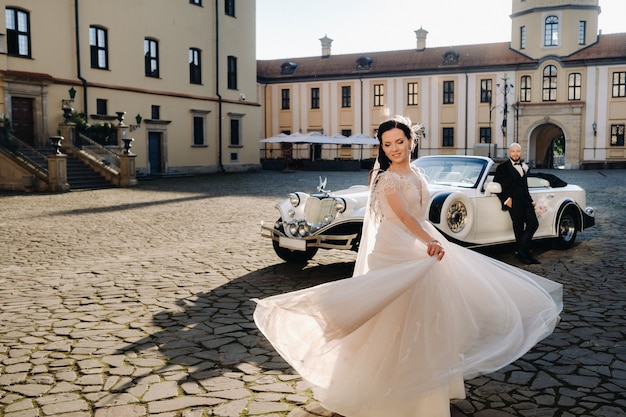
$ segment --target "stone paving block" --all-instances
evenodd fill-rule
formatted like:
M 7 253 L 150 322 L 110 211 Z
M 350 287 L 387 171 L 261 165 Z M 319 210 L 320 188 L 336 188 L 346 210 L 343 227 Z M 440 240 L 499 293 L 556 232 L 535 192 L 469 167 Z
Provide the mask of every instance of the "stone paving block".
M 115 406 L 103 408 L 98 408 L 95 410 L 94 417 L 145 417 L 147 413 L 146 407 L 142 405 L 123 405 L 119 406 Z
M 238 417 L 244 415 L 249 399 L 242 399 L 240 400 L 230 401 L 214 407 L 212 410 L 213 415 L 221 417 Z
M 81 399 L 72 401 L 55 403 L 43 405 L 41 408 L 45 416 L 51 416 L 63 414 L 72 412 L 89 410 L 89 404 L 84 400 Z
M 212 406 L 224 402 L 224 400 L 206 397 L 188 396 L 173 399 L 149 402 L 148 407 L 149 413 L 161 413 L 165 412 L 185 409 L 193 407 L 204 406 Z
M 36 405 L 32 399 L 23 399 L 13 402 L 4 408 L 4 413 L 11 413 L 15 412 L 20 411 L 35 409 Z
M 169 398 L 178 396 L 178 386 L 177 382 L 173 381 L 167 381 L 165 382 L 160 382 L 149 386 L 148 391 L 142 396 L 142 401 L 147 402 Z

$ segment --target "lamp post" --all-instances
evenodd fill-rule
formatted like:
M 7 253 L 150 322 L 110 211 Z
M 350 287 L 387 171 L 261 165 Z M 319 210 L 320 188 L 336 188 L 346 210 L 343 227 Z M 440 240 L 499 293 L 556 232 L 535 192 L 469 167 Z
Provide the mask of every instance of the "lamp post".
M 501 128 L 503 135 L 503 142 L 505 149 L 507 146 L 507 130 L 508 124 L 507 126 L 508 114 L 508 95 L 511 91 L 514 86 L 508 82 L 508 77 L 506 76 L 502 79 L 503 83 L 501 84 L 499 83 L 495 85 L 500 88 L 503 94 L 504 101 L 503 102 L 503 118 Z

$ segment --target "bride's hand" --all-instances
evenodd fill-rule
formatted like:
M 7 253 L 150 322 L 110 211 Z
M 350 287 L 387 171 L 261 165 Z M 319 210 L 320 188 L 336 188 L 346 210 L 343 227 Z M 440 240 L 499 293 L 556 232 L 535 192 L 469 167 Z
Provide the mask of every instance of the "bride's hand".
M 440 242 L 434 239 L 428 243 L 427 250 L 428 256 L 437 256 L 439 261 L 442 259 L 445 254 L 443 247 Z

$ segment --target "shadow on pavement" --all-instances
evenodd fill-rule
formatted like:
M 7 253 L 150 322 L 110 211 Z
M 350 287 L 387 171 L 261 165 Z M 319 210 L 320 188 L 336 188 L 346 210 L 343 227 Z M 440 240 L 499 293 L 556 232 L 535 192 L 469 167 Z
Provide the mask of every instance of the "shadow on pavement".
M 219 376 L 226 372 L 240 372 L 238 366 L 244 363 L 253 363 L 264 369 L 280 369 L 295 373 L 277 354 L 257 329 L 252 316 L 255 308 L 254 298 L 264 298 L 275 294 L 304 288 L 349 277 L 353 272 L 354 262 L 345 262 L 311 267 L 288 264 L 278 264 L 252 272 L 215 289 L 184 299 L 178 299 L 176 305 L 180 307 L 177 311 L 165 310 L 153 316 L 151 324 L 160 330 L 130 344 L 115 353 L 146 358 L 162 358 L 166 364 L 151 372 L 160 373 L 172 371 L 179 365 L 190 370 L 185 378 L 178 381 L 179 385 L 188 382 Z M 139 376 L 117 387 L 116 391 L 123 392 L 138 384 L 144 376 Z

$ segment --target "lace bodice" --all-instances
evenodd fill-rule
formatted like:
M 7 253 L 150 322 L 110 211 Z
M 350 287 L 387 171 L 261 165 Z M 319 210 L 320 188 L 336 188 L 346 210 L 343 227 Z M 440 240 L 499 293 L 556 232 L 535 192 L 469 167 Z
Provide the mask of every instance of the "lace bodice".
M 375 214 L 375 218 L 379 221 L 383 219 L 399 223 L 400 221 L 387 202 L 387 195 L 395 193 L 401 193 L 406 201 L 410 211 L 420 221 L 425 220 L 426 216 L 427 206 L 429 199 L 429 193 L 426 182 L 422 175 L 417 168 L 412 167 L 412 173 L 406 176 L 402 176 L 390 171 L 386 171 L 380 174 L 377 180 L 372 193 L 372 210 Z

